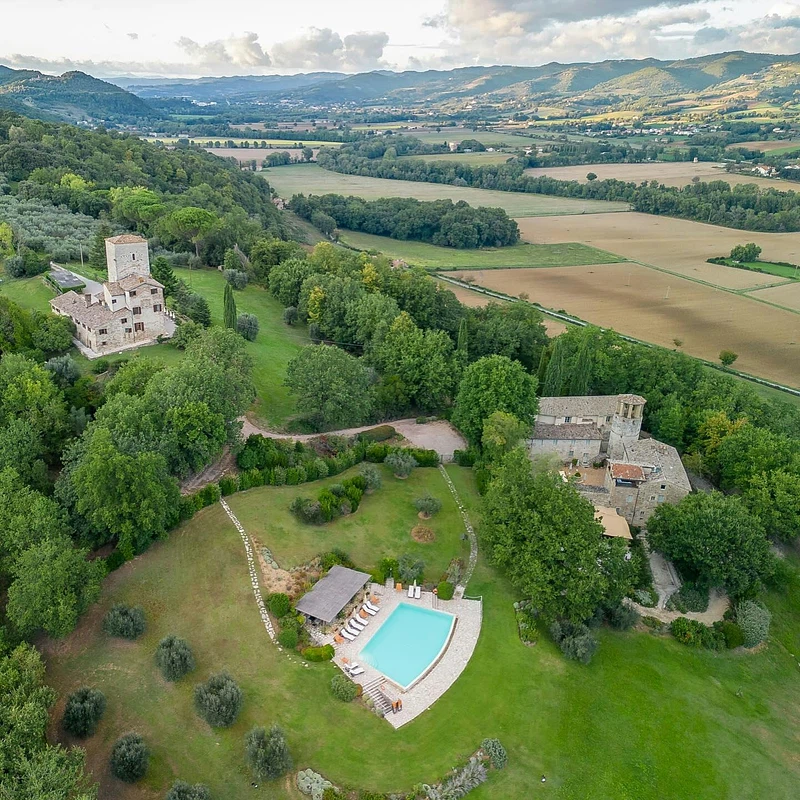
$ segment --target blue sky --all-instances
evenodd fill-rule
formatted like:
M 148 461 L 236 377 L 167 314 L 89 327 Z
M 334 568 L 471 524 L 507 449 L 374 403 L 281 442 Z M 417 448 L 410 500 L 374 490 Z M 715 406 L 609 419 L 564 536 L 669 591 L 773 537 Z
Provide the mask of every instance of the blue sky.
M 304 0 L 293 15 L 285 1 L 234 2 L 228 15 L 221 0 L 125 0 L 3 0 L 3 24 L 0 28 L 0 63 L 55 72 L 79 68 L 96 75 L 159 75 L 182 76 L 284 73 L 318 70 L 354 72 L 380 68 L 405 69 L 445 68 L 475 64 L 539 64 L 551 61 L 594 61 L 610 58 L 681 58 L 732 49 L 779 53 L 800 52 L 800 2 L 757 3 L 752 0 L 679 0 L 663 3 L 646 0 L 403 0 L 402 4 L 360 0 Z

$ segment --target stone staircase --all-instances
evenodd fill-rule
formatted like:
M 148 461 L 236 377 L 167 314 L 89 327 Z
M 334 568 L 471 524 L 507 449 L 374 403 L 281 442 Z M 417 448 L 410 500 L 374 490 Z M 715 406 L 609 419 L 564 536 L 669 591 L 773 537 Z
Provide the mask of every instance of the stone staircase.
M 380 712 L 383 717 L 392 711 L 391 702 L 381 690 L 380 687 L 384 680 L 382 677 L 371 681 L 363 685 L 363 694 L 371 699 L 376 707 Z

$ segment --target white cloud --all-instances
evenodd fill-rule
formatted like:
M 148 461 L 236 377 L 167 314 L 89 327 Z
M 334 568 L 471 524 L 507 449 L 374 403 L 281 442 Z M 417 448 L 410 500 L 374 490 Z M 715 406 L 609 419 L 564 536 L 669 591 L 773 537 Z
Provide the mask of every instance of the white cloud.
M 295 70 L 328 70 L 361 71 L 387 66 L 381 59 L 389 38 L 385 32 L 360 32 L 347 35 L 343 38 L 330 28 L 312 28 L 299 36 L 272 46 L 272 55 L 275 66 Z
M 271 63 L 270 57 L 263 49 L 258 40 L 258 33 L 248 32 L 238 36 L 231 36 L 225 39 L 220 39 L 201 44 L 185 36 L 179 37 L 177 44 L 194 63 L 212 66 L 229 65 L 240 67 L 268 67 Z

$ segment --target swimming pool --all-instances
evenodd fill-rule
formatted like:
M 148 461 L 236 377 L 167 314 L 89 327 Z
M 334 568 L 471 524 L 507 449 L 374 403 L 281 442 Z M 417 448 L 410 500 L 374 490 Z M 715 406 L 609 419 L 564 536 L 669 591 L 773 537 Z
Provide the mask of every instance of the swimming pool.
M 441 654 L 447 644 L 456 619 L 451 614 L 404 603 L 400 603 L 360 652 L 359 658 L 381 672 L 405 690 L 415 683 Z

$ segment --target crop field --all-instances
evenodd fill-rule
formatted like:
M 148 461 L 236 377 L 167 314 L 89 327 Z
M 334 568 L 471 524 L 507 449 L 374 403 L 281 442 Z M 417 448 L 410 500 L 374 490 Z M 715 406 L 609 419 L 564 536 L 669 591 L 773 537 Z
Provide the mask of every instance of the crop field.
M 233 158 L 240 162 L 248 162 L 255 160 L 259 164 L 272 153 L 281 152 L 288 152 L 293 159 L 302 160 L 302 148 L 286 147 L 258 148 L 220 148 L 206 147 L 205 149 L 212 154 L 222 158 Z M 319 147 L 313 148 L 313 158 L 316 158 L 319 151 Z
M 760 304 L 747 297 L 720 290 L 634 264 L 556 268 L 543 270 L 489 270 L 475 275 L 476 284 L 514 296 L 525 291 L 531 300 L 551 309 L 561 309 L 588 321 L 649 342 L 672 348 L 676 338 L 683 341 L 682 348 L 686 353 L 716 362 L 720 350 L 730 349 L 740 355 L 735 367 L 745 372 L 793 386 L 800 384 L 800 315 Z
M 792 283 L 754 291 L 750 293 L 753 297 L 771 302 L 786 307 L 794 309 L 800 312 L 800 282 L 794 282 Z
M 208 148 L 212 148 L 214 142 L 233 142 L 238 145 L 246 142 L 250 142 L 249 150 L 261 150 L 260 146 L 262 141 L 272 149 L 288 149 L 295 145 L 318 147 L 322 146 L 341 147 L 341 142 L 328 142 L 316 140 L 298 135 L 297 139 L 288 140 L 267 138 L 267 139 L 256 139 L 229 137 L 190 137 L 189 142 Z M 174 144 L 178 141 L 178 137 L 142 137 L 152 141 L 158 141 L 168 144 Z M 305 133 L 301 131 L 299 134 Z
M 773 188 L 784 191 L 791 189 L 792 184 L 775 179 L 726 173 L 722 165 L 710 162 L 655 162 L 653 163 L 628 163 L 529 168 L 525 170 L 526 174 L 534 176 L 546 176 L 561 180 L 576 180 L 582 183 L 587 183 L 586 175 L 591 172 L 595 173 L 599 179 L 614 179 L 638 183 L 655 180 L 667 186 L 681 187 L 692 183 L 692 179 L 697 177 L 704 182 L 723 180 L 732 185 L 747 184 L 755 184 L 764 188 Z
M 468 139 L 473 139 L 487 145 L 497 144 L 523 147 L 531 141 L 527 138 L 511 133 L 491 131 L 473 131 L 467 128 L 443 127 L 440 131 L 430 130 L 417 130 L 397 131 L 398 134 L 413 136 L 424 142 L 434 143 L 455 141 L 459 142 Z
M 737 230 L 668 217 L 631 212 L 626 214 L 598 215 L 580 218 L 567 216 L 540 221 L 533 219 L 518 219 L 522 239 L 537 243 L 579 241 L 634 261 L 668 270 L 693 279 L 736 290 L 758 287 L 776 282 L 768 275 L 707 263 L 708 258 L 728 255 L 735 245 L 752 242 L 762 247 L 762 259 L 800 264 L 800 233 L 763 233 Z
M 463 200 L 474 206 L 502 207 L 510 216 L 519 217 L 583 214 L 626 211 L 629 204 L 555 197 L 520 193 L 495 191 L 422 182 L 392 180 L 336 173 L 311 164 L 271 168 L 262 173 L 280 196 L 288 199 L 296 193 L 317 194 L 333 193 L 358 196 L 368 200 L 386 197 L 414 197 L 420 200 L 451 199 L 455 202 Z
M 756 141 L 736 143 L 727 146 L 730 148 L 742 148 L 764 152 L 787 152 L 796 149 L 800 149 L 800 140 L 795 141 L 785 140 L 764 140 L 762 141 Z
M 467 164 L 477 166 L 505 164 L 514 155 L 509 152 L 500 152 L 496 151 L 492 152 L 482 151 L 483 152 L 460 153 L 451 153 L 424 155 L 403 156 L 404 159 L 415 159 L 430 162 L 442 161 L 446 162 Z
M 400 240 L 352 231 L 342 231 L 341 239 L 345 244 L 363 250 L 376 250 L 396 259 L 401 259 L 411 264 L 434 269 L 465 268 L 550 267 L 611 263 L 621 260 L 617 256 L 580 243 L 531 244 L 526 243 L 508 247 L 488 249 L 461 249 L 438 246 L 422 242 Z

